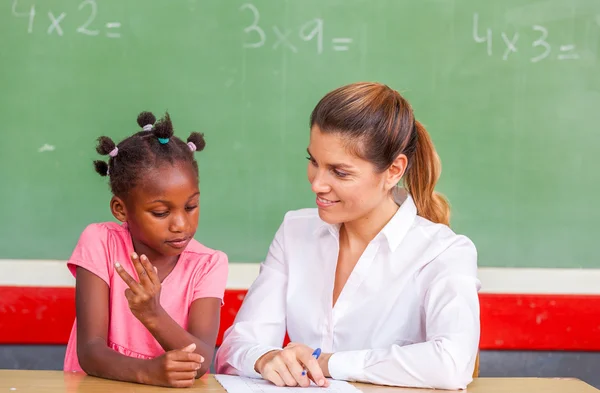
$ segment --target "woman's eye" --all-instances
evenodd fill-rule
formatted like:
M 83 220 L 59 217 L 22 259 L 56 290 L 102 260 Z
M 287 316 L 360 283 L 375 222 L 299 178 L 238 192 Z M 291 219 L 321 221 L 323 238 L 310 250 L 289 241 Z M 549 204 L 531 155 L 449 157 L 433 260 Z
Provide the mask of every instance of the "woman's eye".
M 333 171 L 336 176 L 342 178 L 346 177 L 347 175 L 348 177 L 348 174 L 344 172 L 339 171 L 334 169 Z

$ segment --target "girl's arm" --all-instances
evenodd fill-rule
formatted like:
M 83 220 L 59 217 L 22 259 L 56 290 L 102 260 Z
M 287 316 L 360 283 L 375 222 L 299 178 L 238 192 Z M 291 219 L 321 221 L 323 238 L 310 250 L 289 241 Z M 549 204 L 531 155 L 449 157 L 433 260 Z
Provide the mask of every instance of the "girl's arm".
M 183 328 L 174 320 L 170 317 L 168 313 L 161 308 L 159 314 L 146 320 L 142 320 L 142 322 L 163 348 L 167 351 L 194 343 L 196 346 L 195 352 L 200 355 L 205 359 L 197 373 L 196 378 L 200 377 L 208 371 L 214 354 L 220 319 L 221 299 L 215 298 L 202 298 L 194 301 L 191 306 L 189 315 L 188 328 L 188 332 Z
M 76 282 L 77 343 L 77 353 L 80 365 L 87 374 L 103 378 L 163 386 L 182 387 L 191 386 L 201 362 L 200 355 L 193 353 L 193 347 L 182 350 L 171 351 L 154 359 L 146 360 L 133 358 L 120 354 L 107 346 L 107 337 L 109 318 L 109 287 L 101 278 L 81 267 L 77 267 Z
M 164 309 L 160 303 L 161 284 L 156 269 L 150 262 L 146 256 L 142 255 L 138 258 L 137 254 L 132 254 L 132 261 L 139 278 L 139 283 L 120 265 L 116 263 L 115 268 L 119 275 L 129 287 L 125 293 L 131 310 L 134 315 L 148 330 L 160 344 L 166 352 L 192 344 L 195 344 L 195 352 L 203 358 L 202 365 L 197 373 L 196 378 L 202 377 L 208 370 L 213 358 L 220 319 L 221 299 L 212 297 L 202 297 L 193 301 L 189 311 L 188 324 L 188 331 L 179 325 Z M 217 254 L 215 258 L 215 264 L 223 263 L 225 264 L 214 269 L 226 267 L 226 258 L 224 254 Z M 226 268 L 222 275 L 221 280 L 226 281 Z M 218 276 L 219 271 L 215 270 Z

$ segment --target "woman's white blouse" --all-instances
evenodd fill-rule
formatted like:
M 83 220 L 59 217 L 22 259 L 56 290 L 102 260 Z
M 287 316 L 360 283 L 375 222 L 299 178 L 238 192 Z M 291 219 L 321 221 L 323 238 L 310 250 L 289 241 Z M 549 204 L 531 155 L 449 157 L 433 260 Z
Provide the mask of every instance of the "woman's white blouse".
M 467 237 L 456 234 L 445 225 L 435 224 L 417 215 L 415 202 L 408 196 L 391 220 L 369 244 L 357 263 L 333 308 L 331 306 L 339 244 L 339 226 L 329 225 L 321 220 L 315 208 L 288 212 L 271 245 L 258 277 L 250 288 L 233 326 L 228 329 L 216 357 L 216 372 L 260 378 L 254 369 L 256 360 L 268 351 L 280 348 L 287 332 L 291 340 L 315 348 L 320 347 L 324 353 L 334 353 L 329 362 L 329 372 L 334 379 L 389 385 L 446 389 L 463 389 L 471 382 L 479 343 L 480 331 L 477 268 L 477 253 L 474 245 Z

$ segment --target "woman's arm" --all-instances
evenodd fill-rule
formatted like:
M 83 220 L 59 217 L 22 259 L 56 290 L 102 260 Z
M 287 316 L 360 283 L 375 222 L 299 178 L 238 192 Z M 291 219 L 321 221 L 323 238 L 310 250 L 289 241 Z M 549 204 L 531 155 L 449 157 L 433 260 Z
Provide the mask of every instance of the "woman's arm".
M 255 370 L 255 364 L 258 359 L 269 351 L 281 350 L 286 331 L 286 305 L 287 273 L 284 263 L 282 244 L 282 229 L 281 227 L 271 245 L 265 262 L 261 264 L 259 275 L 248 291 L 246 296 L 233 324 L 225 333 L 223 342 L 216 355 L 216 373 L 234 374 L 258 378 L 262 376 Z
M 232 327 L 227 330 L 222 345 L 216 355 L 216 373 L 234 374 L 258 378 L 262 377 L 279 386 L 308 386 L 310 382 L 309 377 L 323 386 L 327 386 L 327 382 L 324 378 L 317 362 L 311 355 L 313 349 L 303 346 L 281 349 L 286 331 L 286 296 L 288 281 L 288 275 L 283 248 L 283 240 L 284 224 L 281 225 L 271 245 L 265 262 L 261 264 L 259 276 L 250 288 L 241 308 Z M 308 369 L 308 375 L 301 375 L 304 367 Z
M 376 384 L 411 387 L 447 389 L 464 389 L 471 382 L 477 354 L 480 334 L 479 306 L 478 293 L 480 284 L 477 278 L 476 251 L 471 242 L 462 242 L 445 252 L 422 270 L 421 274 L 425 274 L 423 293 L 423 311 L 425 316 L 426 342 L 403 346 L 394 345 L 389 348 L 340 352 L 331 355 L 325 354 L 322 361 L 329 361 L 321 367 L 334 378 L 343 380 L 367 382 Z

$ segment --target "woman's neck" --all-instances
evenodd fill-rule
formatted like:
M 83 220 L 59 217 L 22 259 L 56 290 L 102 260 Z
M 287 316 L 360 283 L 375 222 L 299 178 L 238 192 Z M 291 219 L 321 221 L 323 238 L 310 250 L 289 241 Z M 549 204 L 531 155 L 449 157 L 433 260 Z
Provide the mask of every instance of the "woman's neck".
M 383 203 L 364 216 L 351 222 L 344 223 L 340 229 L 340 238 L 344 237 L 349 246 L 356 245 L 364 247 L 372 241 L 391 219 L 399 209 L 399 205 L 395 202 L 393 198 L 387 198 Z M 342 237 L 342 231 L 344 232 Z

